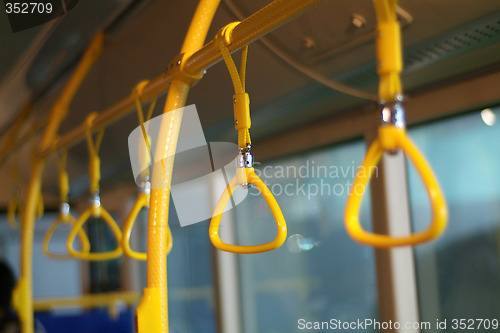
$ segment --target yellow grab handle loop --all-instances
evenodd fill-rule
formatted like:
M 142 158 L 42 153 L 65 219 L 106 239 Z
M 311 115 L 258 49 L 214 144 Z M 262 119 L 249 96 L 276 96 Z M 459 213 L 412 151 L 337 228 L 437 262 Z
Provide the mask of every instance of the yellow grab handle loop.
M 137 260 L 147 260 L 147 254 L 143 253 L 137 252 L 131 249 L 130 244 L 130 238 L 133 227 L 138 215 L 142 209 L 149 206 L 150 195 L 143 193 L 139 193 L 136 201 L 125 221 L 123 229 L 123 233 L 121 241 L 121 245 L 124 253 L 127 256 Z M 169 254 L 172 248 L 172 236 L 171 231 L 169 226 L 167 224 L 167 255 Z
M 72 259 L 73 257 L 69 254 L 54 253 L 49 250 L 49 246 L 51 239 L 57 228 L 60 224 L 65 224 L 70 223 L 73 227 L 77 222 L 75 218 L 70 214 L 65 215 L 61 214 L 53 221 L 44 237 L 43 244 L 43 250 L 45 255 L 50 258 L 58 260 L 63 260 Z M 81 247 L 83 253 L 88 253 L 90 250 L 90 243 L 86 234 L 82 228 L 78 232 L 78 236 L 80 241 Z
M 440 236 L 446 227 L 448 213 L 444 198 L 438 183 L 425 159 L 416 147 L 407 136 L 404 129 L 393 126 L 380 126 L 378 137 L 369 148 L 356 176 L 352 185 L 347 202 L 345 213 L 345 223 L 347 231 L 354 240 L 367 245 L 384 248 L 398 246 L 415 245 L 432 240 Z M 420 176 L 425 187 L 430 200 L 432 215 L 431 224 L 427 230 L 406 236 L 396 237 L 370 233 L 363 230 L 360 224 L 359 217 L 359 211 L 364 192 L 376 166 L 385 151 L 392 151 L 401 149 L 412 163 Z
M 224 251 L 236 253 L 257 253 L 269 251 L 279 248 L 283 244 L 286 239 L 287 233 L 287 228 L 285 220 L 279 206 L 271 192 L 265 184 L 255 173 L 253 168 L 238 168 L 236 176 L 231 180 L 220 198 L 210 224 L 209 233 L 211 241 L 216 248 Z M 259 245 L 247 246 L 232 245 L 225 243 L 220 239 L 219 232 L 219 228 L 223 212 L 236 187 L 243 183 L 252 184 L 258 188 L 270 208 L 276 223 L 277 229 L 277 235 L 275 239 L 268 243 Z
M 122 233 L 116 222 L 100 203 L 99 192 L 100 170 L 100 160 L 98 154 L 99 149 L 102 142 L 103 134 L 104 130 L 101 128 L 94 143 L 91 130 L 92 122 L 98 114 L 92 113 L 87 118 L 87 143 L 90 157 L 89 168 L 91 187 L 92 202 L 91 206 L 84 211 L 75 224 L 69 234 L 67 241 L 67 247 L 69 254 L 73 257 L 85 260 L 96 261 L 101 261 L 114 259 L 122 255 L 121 242 Z M 76 251 L 73 246 L 74 240 L 87 220 L 92 217 L 95 218 L 101 218 L 110 228 L 117 243 L 117 247 L 111 251 L 96 253 L 80 251 Z
M 101 261 L 114 259 L 120 257 L 123 253 L 120 245 L 122 234 L 120 229 L 110 214 L 101 206 L 98 210 L 98 216 L 94 215 L 95 211 L 94 207 L 90 207 L 82 213 L 82 214 L 76 222 L 69 234 L 66 245 L 69 253 L 72 257 L 92 261 Z M 108 225 L 112 232 L 112 233 L 116 240 L 117 246 L 114 250 L 105 252 L 95 253 L 87 251 L 78 251 L 74 249 L 73 244 L 77 234 L 81 232 L 84 224 L 90 217 L 100 217 Z
M 232 41 L 232 32 L 234 29 L 240 22 L 233 22 L 221 29 L 216 36 L 216 40 L 231 77 L 235 92 L 233 96 L 235 127 L 238 131 L 238 144 L 241 149 L 245 148 L 249 145 L 251 145 L 251 140 L 249 132 L 249 128 L 251 127 L 251 121 L 249 109 L 249 96 L 245 91 L 246 65 L 248 54 L 248 46 L 246 45 L 242 47 L 241 63 L 239 73 L 227 47 Z
M 94 142 L 92 135 L 92 131 L 91 129 L 93 120 L 97 117 L 97 113 L 93 113 L 88 116 L 86 120 L 87 128 L 86 136 L 89 153 L 89 175 L 91 184 L 90 189 L 91 193 L 99 191 L 100 173 L 100 159 L 98 155 L 99 150 L 102 140 L 104 132 L 103 128 L 100 129 Z
M 376 31 L 377 71 L 380 77 L 379 88 L 379 99 L 382 101 L 390 101 L 396 99 L 397 96 L 402 94 L 402 87 L 400 78 L 400 74 L 403 67 L 400 25 L 397 19 L 396 9 L 397 5 L 397 0 L 374 0 L 378 23 Z

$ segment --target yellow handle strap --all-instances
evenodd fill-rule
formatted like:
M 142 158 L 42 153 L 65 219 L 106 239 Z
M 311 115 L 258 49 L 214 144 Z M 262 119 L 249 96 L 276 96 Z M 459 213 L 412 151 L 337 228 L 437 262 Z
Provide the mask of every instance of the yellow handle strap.
M 156 98 L 151 101 L 148 112 L 145 119 L 143 114 L 142 103 L 140 97 L 145 86 L 149 85 L 149 80 L 143 80 L 137 84 L 133 91 L 133 95 L 134 95 L 139 122 L 144 139 L 147 147 L 147 151 L 143 151 L 139 154 L 141 170 L 146 170 L 148 177 L 149 175 L 149 166 L 151 159 L 151 149 L 150 138 L 147 133 L 147 129 L 144 124 L 146 122 L 150 120 L 153 112 L 156 105 Z
M 123 234 L 121 244 L 124 254 L 134 259 L 143 261 L 147 260 L 147 254 L 143 253 L 137 252 L 131 249 L 130 244 L 130 238 L 132 229 L 138 215 L 142 209 L 149 206 L 150 195 L 145 193 L 139 193 L 136 201 L 125 221 L 123 229 Z M 167 227 L 167 255 L 169 254 L 172 248 L 172 236 L 171 232 L 170 227 Z
M 114 259 L 122 255 L 121 243 L 122 233 L 116 222 L 100 203 L 100 198 L 94 196 L 92 205 L 88 209 L 84 211 L 75 224 L 70 232 L 66 243 L 69 254 L 73 257 L 85 260 L 94 261 L 101 261 Z M 117 247 L 113 250 L 105 252 L 96 253 L 86 252 L 82 250 L 81 252 L 75 250 L 73 246 L 74 240 L 87 220 L 92 217 L 95 218 L 101 218 L 109 227 L 117 243 Z M 98 154 L 99 149 L 102 142 L 103 134 L 104 130 L 101 128 L 94 143 L 92 136 L 92 121 L 97 117 L 97 113 L 93 113 L 87 117 L 87 142 L 90 158 L 90 165 L 89 169 L 91 186 L 91 195 L 98 196 L 100 176 L 100 160 Z
M 63 260 L 72 259 L 73 257 L 68 254 L 56 253 L 50 251 L 49 246 L 51 239 L 56 230 L 60 224 L 66 224 L 68 223 L 74 227 L 77 221 L 71 214 L 64 215 L 60 214 L 53 222 L 50 226 L 48 230 L 44 237 L 43 244 L 43 251 L 46 256 L 53 259 L 59 260 Z M 79 229 L 77 233 L 80 241 L 81 249 L 83 253 L 88 253 L 90 250 L 90 243 L 86 234 L 83 229 Z
M 149 206 L 150 198 L 150 194 L 142 192 L 144 193 L 139 193 L 137 199 L 127 217 L 124 224 L 121 245 L 125 255 L 137 260 L 147 260 L 147 253 L 143 253 L 137 252 L 131 249 L 130 244 L 131 231 L 139 213 L 144 208 Z M 147 133 L 147 130 L 144 124 L 144 118 L 140 96 L 144 87 L 150 82 L 146 80 L 141 82 L 134 88 L 133 92 L 135 99 L 140 126 L 148 150 L 139 155 L 141 159 L 141 170 L 148 170 L 151 154 L 150 138 Z M 169 254 L 172 248 L 172 234 L 169 226 L 167 224 L 167 255 Z M 150 120 L 156 103 L 156 98 L 151 103 L 147 114 L 146 121 Z
M 70 232 L 66 243 L 68 252 L 72 257 L 92 261 L 102 261 L 114 259 L 120 257 L 123 253 L 120 245 L 122 236 L 121 230 L 120 229 L 111 215 L 101 206 L 99 210 L 98 216 L 94 215 L 95 211 L 94 207 L 90 207 L 82 213 L 82 214 L 76 222 Z M 117 246 L 114 250 L 105 252 L 96 253 L 92 253 L 82 248 L 81 252 L 74 249 L 73 244 L 77 234 L 81 232 L 83 226 L 90 217 L 99 217 L 109 226 L 117 242 Z
M 401 102 L 402 96 L 402 89 L 399 75 L 402 69 L 401 42 L 400 29 L 396 14 L 397 0 L 374 0 L 378 20 L 377 35 L 377 49 L 378 73 L 380 77 L 379 96 L 380 101 L 384 108 L 382 112 L 382 125 L 379 129 L 378 137 L 370 147 L 355 178 L 346 204 L 345 217 L 346 229 L 353 239 L 361 243 L 378 247 L 387 247 L 411 245 L 416 245 L 438 237 L 445 229 L 447 218 L 447 207 L 438 183 L 425 159 L 407 136 L 405 129 L 404 112 Z M 403 150 L 418 172 L 426 188 L 431 204 L 433 216 L 430 226 L 425 231 L 401 237 L 395 237 L 370 233 L 363 230 L 359 220 L 359 210 L 366 185 L 370 179 L 374 170 L 384 151 L 394 151 Z
M 286 239 L 287 233 L 287 228 L 285 220 L 279 206 L 271 192 L 265 184 L 255 173 L 253 168 L 238 168 L 237 173 L 227 186 L 220 199 L 217 205 L 209 226 L 209 234 L 211 241 L 215 247 L 221 250 L 236 253 L 258 253 L 273 250 L 278 248 L 283 244 Z M 257 187 L 269 206 L 275 220 L 277 228 L 277 237 L 272 241 L 265 244 L 250 246 L 243 246 L 227 244 L 221 241 L 219 234 L 219 228 L 223 212 L 232 194 L 238 185 L 243 183 L 252 184 Z
M 37 142 L 35 126 L 34 125 L 31 129 L 30 133 L 31 143 L 31 163 L 32 169 L 37 159 Z M 39 191 L 36 206 L 36 219 L 40 219 L 43 217 L 44 211 L 44 204 L 41 186 Z
M 374 0 L 378 23 L 376 32 L 377 64 L 377 70 L 380 78 L 379 87 L 379 99 L 382 101 L 391 101 L 396 99 L 398 95 L 402 95 L 402 88 L 400 76 L 403 66 L 402 55 L 400 25 L 396 14 L 397 0 Z
M 242 55 L 240 69 L 239 73 L 227 47 L 232 41 L 232 32 L 234 29 L 240 22 L 233 22 L 221 29 L 216 36 L 216 40 L 231 77 L 235 91 L 233 98 L 234 107 L 235 127 L 238 131 L 238 146 L 243 149 L 247 147 L 247 145 L 251 145 L 251 140 L 249 132 L 249 128 L 251 127 L 251 121 L 249 109 L 249 97 L 245 90 L 246 65 L 248 53 L 248 46 L 246 45 L 242 47 Z
M 397 246 L 416 245 L 439 237 L 445 229 L 447 221 L 447 208 L 443 195 L 431 169 L 424 158 L 416 147 L 407 136 L 405 130 L 394 126 L 384 126 L 379 128 L 378 138 L 370 146 L 352 185 L 345 211 L 345 223 L 348 232 L 353 239 L 364 244 L 384 248 Z M 430 201 L 432 213 L 432 222 L 427 230 L 406 236 L 398 237 L 368 233 L 362 229 L 359 219 L 359 211 L 364 191 L 371 176 L 384 151 L 393 151 L 398 149 L 402 149 L 414 166 L 420 176 L 427 191 Z
M 99 150 L 102 140 L 104 132 L 103 128 L 100 129 L 94 142 L 92 135 L 92 124 L 93 120 L 97 117 L 97 113 L 92 113 L 87 117 L 86 122 L 87 126 L 86 137 L 89 154 L 89 175 L 91 184 L 90 189 L 91 193 L 99 191 L 100 173 L 100 159 L 98 155 Z
M 60 199 L 61 203 L 68 203 L 69 199 L 69 177 L 67 171 L 66 172 L 67 166 L 67 151 L 65 151 L 59 156 L 57 156 L 56 160 L 58 164 L 59 170 L 59 181 Z
M 50 251 L 49 246 L 52 237 L 56 230 L 60 224 L 69 224 L 73 227 L 76 223 L 75 218 L 70 214 L 68 200 L 69 202 L 69 181 L 68 174 L 66 170 L 67 162 L 67 153 L 65 150 L 61 155 L 56 158 L 59 168 L 59 184 L 60 192 L 61 210 L 58 216 L 49 227 L 44 237 L 42 247 L 45 255 L 50 258 L 58 260 L 62 260 L 73 259 L 69 254 L 56 253 Z M 87 253 L 90 251 L 90 243 L 86 234 L 82 228 L 78 232 L 82 252 Z

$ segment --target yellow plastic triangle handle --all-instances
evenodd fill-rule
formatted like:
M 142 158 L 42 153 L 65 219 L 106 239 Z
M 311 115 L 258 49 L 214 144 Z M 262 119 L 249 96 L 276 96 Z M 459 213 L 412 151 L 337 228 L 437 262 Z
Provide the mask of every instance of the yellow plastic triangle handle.
M 70 214 L 64 217 L 60 215 L 55 219 L 48 229 L 44 237 L 43 243 L 42 247 L 45 255 L 51 259 L 62 260 L 66 260 L 74 258 L 69 254 L 64 254 L 52 252 L 49 249 L 49 245 L 52 237 L 59 225 L 62 224 L 68 223 L 74 226 L 77 222 L 75 218 Z M 77 233 L 80 241 L 82 252 L 87 253 L 90 251 L 90 243 L 86 234 L 83 229 L 79 229 Z
M 425 159 L 416 147 L 407 136 L 405 130 L 394 126 L 382 126 L 379 130 L 378 138 L 370 146 L 355 178 L 347 201 L 345 213 L 345 223 L 347 231 L 353 239 L 363 244 L 384 248 L 399 246 L 415 245 L 432 240 L 440 236 L 446 227 L 448 213 L 446 204 L 442 193 L 438 183 Z M 360 224 L 359 217 L 359 211 L 364 192 L 376 166 L 385 151 L 392 151 L 401 149 L 412 163 L 420 176 L 425 187 L 430 200 L 432 215 L 432 220 L 429 228 L 421 232 L 399 237 L 370 233 L 363 230 Z
M 123 252 L 120 245 L 121 243 L 122 234 L 120 229 L 110 214 L 102 206 L 97 208 L 97 213 L 96 211 L 96 207 L 90 207 L 82 213 L 70 232 L 66 243 L 69 254 L 73 257 L 85 260 L 94 261 L 102 261 L 114 259 L 120 257 Z M 114 250 L 105 252 L 96 253 L 80 251 L 76 251 L 73 246 L 74 240 L 84 225 L 91 217 L 101 218 L 110 228 L 117 242 L 117 246 Z
M 123 229 L 123 233 L 121 241 L 121 244 L 124 254 L 129 257 L 134 259 L 143 261 L 147 260 L 147 253 L 137 252 L 131 249 L 130 244 L 130 238 L 132 229 L 138 215 L 143 208 L 148 206 L 150 199 L 150 195 L 143 193 L 139 193 L 138 197 L 125 221 Z M 170 227 L 167 226 L 167 255 L 169 254 L 172 248 L 172 236 L 171 232 Z
M 224 251 L 236 253 L 258 253 L 273 250 L 278 248 L 283 244 L 286 239 L 287 233 L 287 228 L 286 223 L 280 208 L 271 192 L 265 184 L 255 173 L 253 168 L 238 168 L 235 176 L 230 182 L 221 196 L 217 205 L 209 227 L 209 234 L 212 244 L 217 248 Z M 277 229 L 277 237 L 271 242 L 259 245 L 247 246 L 233 245 L 225 243 L 220 239 L 219 232 L 219 228 L 223 212 L 234 190 L 242 183 L 252 184 L 258 188 L 270 208 L 276 223 Z

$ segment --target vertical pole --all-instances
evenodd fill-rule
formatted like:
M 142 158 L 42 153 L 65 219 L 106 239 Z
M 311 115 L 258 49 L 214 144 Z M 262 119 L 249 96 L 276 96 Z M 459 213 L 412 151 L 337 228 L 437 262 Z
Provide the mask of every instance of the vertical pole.
M 379 313 L 381 322 L 397 322 L 402 325 L 400 329 L 384 330 L 386 332 L 420 333 L 420 329 L 404 328 L 407 323 L 413 324 L 419 321 L 418 302 L 416 283 L 415 266 L 412 247 L 407 246 L 387 249 L 375 249 L 376 266 L 378 290 Z M 404 154 L 400 151 L 394 155 L 384 154 L 378 166 L 378 177 L 374 177 L 371 182 L 373 227 L 375 234 L 387 234 L 393 236 L 408 235 L 411 231 L 405 162 Z M 367 140 L 369 144 L 376 136 L 375 131 Z
M 40 192 L 45 162 L 45 158 L 37 158 L 32 165 L 31 176 L 28 190 L 28 194 L 21 225 L 21 276 L 14 292 L 13 298 L 14 306 L 17 311 L 21 324 L 21 333 L 32 333 L 34 328 L 33 313 L 32 281 L 33 277 L 32 270 L 33 239 L 37 201 Z M 40 152 L 49 149 L 58 132 L 61 123 L 67 115 L 69 105 L 84 79 L 101 53 L 104 40 L 104 33 L 99 33 L 89 47 L 82 57 L 78 65 L 52 109 L 50 119 L 43 136 L 39 149 Z
M 140 333 L 165 333 L 169 332 L 168 314 L 167 267 L 167 236 L 171 178 L 177 141 L 182 118 L 182 112 L 174 112 L 171 117 L 164 117 L 161 126 L 153 165 L 151 194 L 148 227 L 147 287 L 136 312 L 136 331 Z M 219 4 L 220 0 L 200 0 L 187 33 L 181 52 L 187 56 L 192 54 L 203 46 L 207 33 Z M 171 84 L 164 109 L 164 113 L 168 113 L 185 106 L 190 87 L 188 83 L 175 79 Z

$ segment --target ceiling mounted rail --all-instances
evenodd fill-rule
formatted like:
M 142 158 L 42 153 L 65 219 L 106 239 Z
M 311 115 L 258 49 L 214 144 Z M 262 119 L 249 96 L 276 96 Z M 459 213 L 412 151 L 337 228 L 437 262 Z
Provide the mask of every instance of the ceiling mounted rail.
M 264 36 L 288 22 L 328 0 L 276 0 L 241 22 L 233 31 L 233 43 L 227 46 L 231 52 Z M 171 80 L 195 76 L 219 62 L 222 58 L 217 44 L 212 40 L 193 55 L 186 57 L 182 54 L 176 57 L 168 66 L 166 72 L 153 79 L 144 88 L 141 95 L 141 103 L 163 94 L 167 91 Z M 136 103 L 134 95 L 129 95 L 100 113 L 93 121 L 93 131 L 107 126 L 115 122 L 135 109 Z M 53 146 L 40 152 L 42 158 L 47 157 L 52 151 L 70 147 L 83 140 L 87 129 L 85 125 L 81 125 L 62 135 Z

